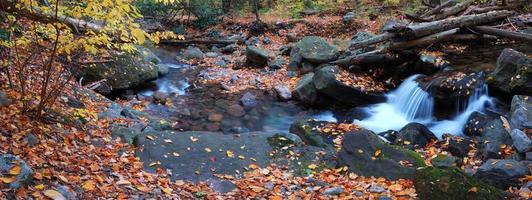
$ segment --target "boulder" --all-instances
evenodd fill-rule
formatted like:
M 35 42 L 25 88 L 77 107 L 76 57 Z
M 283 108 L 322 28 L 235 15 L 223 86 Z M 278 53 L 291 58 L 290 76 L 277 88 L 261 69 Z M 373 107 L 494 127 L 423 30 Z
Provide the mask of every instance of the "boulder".
M 278 97 L 281 101 L 287 101 L 291 99 L 292 98 L 292 94 L 290 90 L 287 86 L 283 85 L 277 85 L 273 87 L 276 92 Z
M 532 129 L 532 99 L 530 96 L 516 95 L 512 98 L 512 99 L 510 115 L 510 123 L 513 128 L 518 129 Z
M 462 158 L 466 157 L 471 147 L 470 145 L 474 143 L 469 139 L 463 138 L 450 138 L 449 141 L 449 143 L 447 147 L 447 151 L 451 153 L 452 155 L 457 157 Z
M 180 58 L 187 60 L 196 59 L 202 59 L 206 56 L 205 55 L 199 48 L 191 46 L 190 46 L 181 53 Z
M 424 147 L 432 141 L 437 141 L 437 137 L 425 126 L 424 125 L 419 123 L 414 122 L 408 124 L 400 130 L 395 141 L 395 144 L 407 146 L 408 148 L 413 149 L 416 147 Z
M 271 60 L 268 64 L 268 67 L 273 70 L 275 70 L 282 69 L 286 62 L 284 59 L 280 58 L 281 59 L 276 59 L 272 61 Z
M 246 63 L 251 66 L 258 67 L 265 67 L 268 63 L 268 53 L 263 49 L 256 47 L 252 46 L 248 46 L 246 49 Z
M 515 160 L 504 160 L 490 159 L 481 166 L 473 176 L 478 179 L 486 182 L 501 189 L 505 190 L 512 186 L 518 186 L 520 183 L 520 178 L 523 178 L 531 173 L 528 167 Z
M 482 142 L 479 142 L 480 145 L 479 150 L 480 148 L 481 157 L 485 160 L 495 158 L 502 158 L 502 154 L 500 154 L 501 148 L 502 145 L 511 146 L 513 142 L 509 132 L 504 128 L 503 122 L 499 119 L 495 119 L 490 121 L 490 123 L 483 128 L 482 136 L 478 139 Z
M 0 107 L 3 106 L 5 106 L 11 104 L 11 100 L 8 98 L 6 94 L 0 91 Z
M 313 79 L 313 83 L 316 89 L 322 94 L 324 94 L 334 99 L 341 104 L 349 106 L 358 106 L 363 105 L 372 104 L 385 101 L 384 95 L 380 94 L 376 94 L 368 93 L 364 92 L 359 89 L 345 84 L 340 81 L 336 79 L 336 74 L 339 73 L 339 69 L 335 66 L 325 66 L 315 72 Z
M 290 53 L 289 62 L 287 68 L 290 71 L 298 71 L 301 66 L 303 62 L 303 58 L 300 52 L 302 51 L 296 46 L 296 47 L 291 48 Z
M 320 97 L 318 96 L 318 92 L 314 85 L 313 81 L 314 73 L 308 73 L 301 77 L 292 93 L 292 96 L 296 99 L 303 104 L 310 106 L 319 104 L 320 100 Z
M 313 146 L 322 147 L 334 146 L 333 139 L 336 138 L 329 134 L 324 134 L 316 130 L 315 127 L 326 124 L 327 122 L 320 121 L 316 121 L 311 119 L 303 119 L 296 121 L 290 126 L 289 131 L 294 134 L 298 136 L 307 144 Z
M 150 62 L 154 64 L 158 64 L 162 62 L 160 58 L 148 48 L 142 46 L 136 45 L 135 46 L 140 56 L 142 56 L 143 60 L 147 62 Z
M 460 167 L 462 163 L 462 160 L 456 157 L 452 156 L 444 155 L 440 154 L 431 160 L 432 166 L 439 168 L 458 167 Z
M 2 177 L 7 179 L 10 182 L 3 181 L 0 185 L 4 188 L 18 189 L 18 188 L 27 186 L 27 185 L 31 184 L 33 176 L 33 172 L 31 168 L 27 165 L 25 161 L 11 154 L 2 154 L 0 157 L 0 174 L 2 174 Z M 20 167 L 20 172 L 11 175 L 10 170 L 15 167 Z
M 424 160 L 420 155 L 413 151 L 401 147 L 388 144 L 380 139 L 376 134 L 368 130 L 363 129 L 350 132 L 344 135 L 342 142 L 342 148 L 338 155 L 340 165 L 347 165 L 351 171 L 360 175 L 367 176 L 383 177 L 394 180 L 401 178 L 413 179 L 416 168 L 424 166 Z M 377 150 L 381 151 L 379 155 L 375 156 Z
M 507 48 L 503 50 L 499 57 L 498 57 L 495 70 L 490 74 L 487 79 L 489 85 L 497 90 L 510 94 L 524 94 L 532 96 L 532 58 L 528 57 L 527 55 L 512 49 Z
M 425 53 L 420 53 L 420 54 L 417 60 L 414 64 L 410 64 L 405 66 L 401 66 L 397 68 L 396 72 L 394 72 L 394 78 L 399 79 L 403 79 L 411 76 L 416 74 L 431 75 L 437 72 L 442 70 L 448 66 L 448 62 L 441 57 Z
M 106 81 L 102 83 L 100 87 L 95 90 L 103 94 L 108 94 L 113 91 L 128 89 L 149 81 L 155 80 L 158 76 L 158 67 L 154 64 L 150 62 L 146 62 L 142 57 L 136 54 L 113 52 L 112 57 L 110 62 L 98 63 L 83 67 L 81 73 L 77 74 L 78 78 L 83 77 L 83 83 L 89 83 L 96 82 L 105 79 Z
M 486 127 L 490 125 L 491 121 L 496 120 L 496 118 L 492 116 L 482 113 L 475 111 L 469 117 L 465 125 L 463 131 L 465 135 L 471 137 L 475 137 L 482 136 L 483 133 Z
M 425 167 L 416 171 L 415 176 L 414 183 L 419 199 L 434 200 L 464 199 L 469 200 L 495 200 L 506 199 L 507 196 L 505 192 L 487 184 L 470 177 L 462 171 L 454 167 L 448 168 Z M 476 188 L 476 192 L 471 192 L 472 188 Z
M 204 55 L 209 58 L 214 58 L 218 57 L 218 53 L 214 52 L 208 52 Z
M 511 137 L 513 141 L 513 145 L 517 150 L 520 153 L 525 153 L 531 151 L 532 151 L 532 140 L 527 134 L 522 131 L 518 129 L 514 129 L 511 133 Z
M 157 64 L 158 74 L 159 77 L 167 75 L 169 72 L 169 66 L 166 64 Z
M 304 59 L 312 63 L 319 64 L 326 63 L 337 59 L 339 55 L 339 52 L 337 48 L 321 38 L 316 36 L 306 36 L 297 43 L 296 48 L 300 50 L 299 52 Z

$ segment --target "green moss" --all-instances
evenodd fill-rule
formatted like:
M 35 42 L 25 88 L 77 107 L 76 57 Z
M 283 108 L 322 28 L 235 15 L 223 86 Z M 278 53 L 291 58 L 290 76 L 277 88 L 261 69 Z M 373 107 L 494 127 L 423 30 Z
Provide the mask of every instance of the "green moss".
M 394 148 L 408 155 L 408 157 L 412 158 L 414 161 L 414 163 L 411 163 L 415 165 L 415 167 L 422 167 L 426 166 L 425 164 L 425 160 L 421 155 L 414 151 L 407 149 L 396 146 L 394 146 Z
M 505 192 L 487 184 L 469 177 L 459 169 L 455 168 L 447 168 L 443 169 L 432 167 L 426 167 L 428 168 L 423 168 L 417 171 L 414 179 L 416 190 L 420 198 L 420 199 L 441 200 L 455 199 L 478 200 L 494 200 L 503 199 L 506 197 Z

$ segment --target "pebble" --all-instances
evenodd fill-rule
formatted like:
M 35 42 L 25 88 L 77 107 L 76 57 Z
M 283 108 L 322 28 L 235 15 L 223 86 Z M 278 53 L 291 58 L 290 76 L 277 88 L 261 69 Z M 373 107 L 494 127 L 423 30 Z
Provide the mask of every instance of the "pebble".
M 386 191 L 385 188 L 382 187 L 377 185 L 372 185 L 369 190 L 370 192 L 375 193 L 380 193 Z
M 329 188 L 324 190 L 324 194 L 329 195 L 338 195 L 342 193 L 343 192 L 343 188 L 339 187 L 332 187 L 334 188 Z
M 264 188 L 268 190 L 273 190 L 274 186 L 274 183 L 272 182 L 267 182 L 266 184 L 265 182 Z

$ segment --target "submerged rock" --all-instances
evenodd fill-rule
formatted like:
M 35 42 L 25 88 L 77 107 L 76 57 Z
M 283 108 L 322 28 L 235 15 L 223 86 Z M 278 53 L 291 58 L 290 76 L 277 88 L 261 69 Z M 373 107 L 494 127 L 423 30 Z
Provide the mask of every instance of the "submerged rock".
M 531 173 L 528 167 L 515 160 L 502 160 L 490 159 L 483 164 L 473 176 L 478 179 L 484 181 L 501 189 L 506 189 L 511 186 L 518 186 L 520 183 L 520 179 Z
M 205 55 L 199 48 L 191 46 L 188 47 L 182 52 L 180 56 L 181 58 L 186 60 L 197 59 L 201 59 L 205 57 Z
M 415 168 L 424 166 L 424 160 L 420 155 L 415 152 L 398 146 L 390 145 L 383 141 L 375 134 L 368 130 L 357 130 L 345 134 L 342 143 L 342 150 L 339 152 L 338 157 L 340 165 L 347 165 L 351 171 L 360 175 L 367 176 L 383 177 L 394 180 L 401 178 L 409 179 L 414 178 Z M 380 151 L 379 155 L 375 156 L 377 150 Z
M 487 79 L 490 86 L 496 89 L 509 94 L 521 94 L 532 95 L 532 58 L 528 57 L 527 55 L 512 49 L 506 48 L 508 49 L 504 49 L 498 58 L 495 70 L 489 75 Z
M 425 126 L 424 125 L 419 123 L 414 122 L 408 124 L 400 130 L 395 141 L 395 144 L 400 145 L 408 146 L 411 150 L 412 149 L 416 147 L 424 147 L 432 141 L 436 141 L 437 137 Z
M 526 128 L 528 129 L 532 129 L 532 97 L 528 96 L 520 95 L 515 95 L 512 100 L 511 106 L 510 117 L 510 122 L 513 128 L 518 129 L 522 129 Z
M 496 200 L 505 199 L 507 196 L 505 192 L 487 184 L 469 177 L 465 173 L 458 169 L 453 167 L 449 168 L 444 168 L 426 167 L 416 171 L 414 183 L 419 199 L 434 200 L 463 199 L 472 200 Z M 475 188 L 476 192 L 471 192 L 472 188 Z
M 11 182 L 6 183 L 5 181 L 0 184 L 4 187 L 13 189 L 17 189 L 31 184 L 33 176 L 33 172 L 31 168 L 27 165 L 25 161 L 11 154 L 2 154 L 0 157 L 0 174 L 5 178 L 14 178 Z M 6 175 L 10 174 L 10 170 L 16 166 L 20 167 L 20 172 L 15 175 Z

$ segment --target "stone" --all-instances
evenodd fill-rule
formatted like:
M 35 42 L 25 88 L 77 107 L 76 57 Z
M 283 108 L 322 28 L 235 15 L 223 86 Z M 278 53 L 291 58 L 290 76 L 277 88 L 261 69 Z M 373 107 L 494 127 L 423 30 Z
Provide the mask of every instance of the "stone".
M 367 93 L 360 90 L 360 89 L 349 86 L 336 79 L 336 74 L 339 73 L 339 69 L 335 66 L 326 66 L 316 71 L 312 81 L 315 87 L 319 93 L 324 94 L 332 98 L 341 104 L 352 107 L 357 106 L 372 104 L 385 101 L 385 98 L 383 94 L 379 94 Z
M 394 142 L 397 138 L 397 136 L 399 132 L 398 132 L 394 130 L 390 130 L 380 133 L 378 133 L 379 136 L 385 139 L 389 142 Z
M 527 95 L 532 96 L 532 58 L 528 57 L 527 55 L 512 49 L 507 48 L 503 50 L 497 60 L 496 67 L 494 71 L 490 73 L 487 79 L 489 85 L 497 90 L 510 94 L 523 94 Z
M 264 37 L 262 42 L 264 42 L 262 43 L 266 45 L 271 44 L 272 40 L 268 37 Z
M 268 63 L 269 58 L 268 57 L 268 53 L 263 49 L 256 47 L 252 46 L 248 46 L 246 49 L 246 63 L 251 66 L 256 67 L 265 67 Z
M 512 99 L 510 115 L 510 123 L 513 129 L 532 129 L 532 97 L 528 96 L 520 95 L 515 95 Z
M 170 67 L 166 64 L 157 64 L 158 71 L 158 75 L 159 77 L 167 75 L 169 73 Z
M 344 191 L 342 187 L 332 187 L 334 188 L 329 188 L 325 189 L 323 193 L 326 195 L 340 195 Z
M 330 44 L 322 38 L 315 36 L 306 36 L 299 41 L 296 45 L 296 47 L 299 51 L 300 55 L 307 61 L 312 63 L 319 64 L 326 63 L 335 60 L 339 57 L 339 52 L 336 46 Z
M 457 157 L 439 154 L 436 157 L 431 160 L 431 162 L 434 167 L 441 168 L 456 167 L 460 167 L 461 165 L 461 159 L 457 158 Z
M 462 199 L 473 200 L 495 200 L 506 199 L 507 196 L 505 192 L 478 180 L 470 177 L 462 171 L 454 167 L 448 168 L 425 167 L 418 170 L 416 172 L 414 180 L 414 185 L 419 199 L 436 200 Z M 469 192 L 472 187 L 476 187 L 476 192 Z
M 478 179 L 501 189 L 505 190 L 512 186 L 515 187 L 520 185 L 520 179 L 531 173 L 528 167 L 515 160 L 508 160 L 490 159 L 479 167 L 477 171 L 473 176 Z
M 469 146 L 473 143 L 470 139 L 462 138 L 450 138 L 449 141 L 449 143 L 447 147 L 447 151 L 451 153 L 452 155 L 457 157 L 462 158 L 466 157 L 471 147 Z
M 424 125 L 419 123 L 414 122 L 408 124 L 400 130 L 395 141 L 395 144 L 399 145 L 403 145 L 409 147 L 410 149 L 414 149 L 415 147 L 419 147 L 423 148 L 424 147 L 432 141 L 436 141 L 437 137 L 425 126 Z
M 69 187 L 64 185 L 60 185 L 56 187 L 57 191 L 66 199 L 64 200 L 77 200 L 77 194 Z
M 245 108 L 247 109 L 252 108 L 256 106 L 257 106 L 258 102 L 257 103 L 256 95 L 250 92 L 246 92 L 241 98 L 240 100 L 240 104 Z
M 222 60 L 219 60 L 215 62 L 215 65 L 221 67 L 227 67 L 227 65 L 226 61 Z
M 475 111 L 469 117 L 464 127 L 463 131 L 465 135 L 471 137 L 475 137 L 482 136 L 483 133 L 485 128 L 489 126 L 490 122 L 496 118 L 479 112 Z
M 287 101 L 291 99 L 292 98 L 292 94 L 290 90 L 287 86 L 283 85 L 277 85 L 273 87 L 276 92 L 278 97 L 281 101 Z
M 146 129 L 150 128 L 153 130 L 159 131 L 172 130 L 173 128 L 171 123 L 163 119 L 154 119 L 156 120 L 151 120 L 150 122 L 144 131 L 146 131 Z
M 513 145 L 517 150 L 517 151 L 521 153 L 525 153 L 531 151 L 532 151 L 532 140 L 527 134 L 522 131 L 518 129 L 514 129 L 511 133 L 511 137 L 513 141 Z
M 111 125 L 111 136 L 114 138 L 120 138 L 121 141 L 127 143 L 132 144 L 133 142 L 134 137 L 140 134 L 141 132 L 141 128 L 139 127 L 128 127 L 116 124 L 112 124 L 114 125 Z
M 314 73 L 308 73 L 301 77 L 296 85 L 296 86 L 292 93 L 293 97 L 294 97 L 302 103 L 306 105 L 314 105 L 318 104 L 319 100 L 318 92 L 314 85 L 313 81 Z
M 33 174 L 33 170 L 27 165 L 25 161 L 11 154 L 2 154 L 0 157 L 0 173 L 6 178 L 10 177 L 9 172 L 13 167 L 18 166 L 20 167 L 20 173 L 14 177 L 13 181 L 9 183 L 2 182 L 0 185 L 2 185 L 2 188 L 18 189 L 19 188 L 24 187 L 32 183 Z
M 32 147 L 38 144 L 40 141 L 33 133 L 29 133 L 24 137 L 23 141 L 30 147 Z
M 226 111 L 228 114 L 234 117 L 240 117 L 246 114 L 244 108 L 241 106 L 237 104 L 236 104 L 229 106 Z
M 276 59 L 270 62 L 269 61 L 268 67 L 273 70 L 275 70 L 282 69 L 286 62 L 284 59 L 280 58 L 281 59 Z
M 472 95 L 482 93 L 486 88 L 484 82 L 485 76 L 483 72 L 466 74 L 459 71 L 442 71 L 430 76 L 421 77 L 416 80 L 422 88 L 434 98 L 435 112 L 443 111 L 444 112 L 449 110 L 458 108 L 464 110 L 464 106 Z M 459 77 L 457 78 L 449 78 L 451 77 Z
M 205 55 L 199 48 L 191 46 L 188 47 L 182 52 L 180 56 L 181 58 L 186 60 L 197 59 L 202 59 L 206 56 Z
M 211 113 L 210 115 L 209 113 L 208 119 L 209 121 L 214 122 L 221 122 L 223 119 L 223 115 L 218 113 Z
M 324 134 L 312 128 L 322 125 L 326 123 L 322 121 L 317 121 L 310 119 L 302 119 L 296 121 L 292 123 L 289 129 L 289 132 L 294 134 L 298 136 L 307 144 L 312 146 L 321 147 L 326 147 L 334 145 L 333 141 L 334 137 L 328 134 Z
M 265 189 L 269 190 L 273 190 L 275 185 L 274 184 L 273 182 L 266 182 L 264 186 Z
M 342 18 L 342 20 L 344 24 L 348 24 L 354 21 L 354 20 L 356 16 L 355 12 L 349 12 L 345 14 Z
M 103 94 L 110 94 L 112 91 L 128 89 L 149 81 L 155 80 L 158 76 L 158 67 L 154 64 L 150 62 L 146 62 L 142 57 L 137 54 L 133 54 L 116 52 L 111 52 L 112 57 L 110 62 L 106 62 L 93 64 L 83 67 L 81 73 L 75 75 L 79 79 L 83 77 L 83 82 L 86 83 L 96 82 L 105 79 L 105 80 L 96 91 Z
M 425 166 L 424 162 L 425 160 L 417 153 L 399 146 L 391 145 L 383 141 L 375 134 L 368 130 L 362 129 L 353 131 L 352 131 L 344 135 L 342 142 L 342 146 L 341 150 L 338 154 L 339 164 L 341 166 L 348 166 L 349 170 L 357 174 L 364 176 L 384 177 L 392 180 L 396 180 L 401 178 L 412 179 L 416 170 L 416 168 Z M 375 157 L 375 152 L 378 150 L 382 151 L 381 152 L 380 156 Z M 406 161 L 410 162 L 411 166 L 402 165 L 402 163 Z
M 373 184 L 369 189 L 370 192 L 375 193 L 380 193 L 385 191 L 387 190 L 383 187 L 378 185 Z
M 11 104 L 11 101 L 6 94 L 1 91 L 0 92 L 0 107 L 3 106 L 5 106 Z
M 214 58 L 218 57 L 218 54 L 215 52 L 208 52 L 204 55 L 209 58 Z
M 222 53 L 232 53 L 236 51 L 237 49 L 238 51 L 238 46 L 235 44 L 231 44 L 229 45 L 228 45 L 224 47 L 221 49 Z
M 511 137 L 504 127 L 503 122 L 499 119 L 495 119 L 490 122 L 490 124 L 485 127 L 481 137 L 479 139 L 484 142 L 479 142 L 480 146 L 480 150 L 481 156 L 484 160 L 495 158 L 502 158 L 502 154 L 500 154 L 501 148 L 502 145 L 511 146 L 513 142 Z
M 84 104 L 84 103 L 73 97 L 68 96 L 67 98 L 67 102 L 66 102 L 69 107 L 75 108 L 82 109 L 86 108 Z

